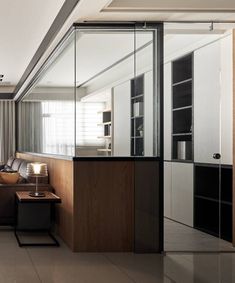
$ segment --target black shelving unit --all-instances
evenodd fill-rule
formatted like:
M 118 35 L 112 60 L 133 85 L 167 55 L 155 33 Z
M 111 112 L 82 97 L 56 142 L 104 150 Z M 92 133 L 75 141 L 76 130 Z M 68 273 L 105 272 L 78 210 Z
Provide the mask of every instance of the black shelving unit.
M 172 113 L 172 160 L 192 161 L 193 159 L 193 97 L 193 53 L 183 57 L 172 62 L 172 106 L 173 104 Z
M 194 174 L 195 178 L 194 187 L 194 227 L 200 230 L 218 237 L 221 236 L 221 238 L 228 241 L 232 241 L 232 166 L 226 166 L 222 165 L 221 167 L 218 165 L 195 164 Z
M 141 75 L 131 80 L 131 155 L 134 156 L 144 156 L 144 75 Z

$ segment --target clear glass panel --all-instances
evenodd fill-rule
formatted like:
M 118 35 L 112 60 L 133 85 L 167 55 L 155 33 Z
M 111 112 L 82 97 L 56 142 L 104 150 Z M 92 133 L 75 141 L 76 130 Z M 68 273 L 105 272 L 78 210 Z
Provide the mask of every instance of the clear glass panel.
M 76 136 L 76 156 L 85 156 L 153 156 L 153 55 L 153 32 L 140 32 L 135 30 L 119 29 L 103 30 L 77 30 L 76 35 Z M 148 110 L 146 113 L 146 121 L 144 122 L 143 115 L 144 108 L 141 99 L 143 100 L 144 82 L 145 79 L 149 80 L 145 85 L 147 93 L 146 103 Z M 146 135 L 146 147 L 149 149 L 144 153 L 143 140 Z M 144 136 L 144 123 L 146 130 Z
M 157 105 L 155 105 L 155 97 L 156 95 L 154 87 L 155 62 L 154 53 L 154 48 L 155 44 L 154 39 L 154 32 L 150 30 L 140 30 L 136 29 L 136 38 L 135 45 L 136 43 L 135 64 L 135 78 L 131 82 L 131 101 L 132 123 L 131 127 L 132 129 L 132 137 L 131 141 L 133 146 L 132 149 L 132 154 L 139 156 L 153 156 L 155 143 L 154 142 L 154 112 L 157 112 Z
M 156 65 L 155 55 L 156 49 L 156 29 L 138 28 L 133 25 L 133 28 L 101 28 L 89 29 L 82 27 L 76 29 L 64 42 L 60 48 L 45 65 L 33 86 L 24 98 L 19 104 L 18 123 L 18 150 L 32 152 L 72 156 L 151 156 L 158 155 L 159 123 L 158 99 L 155 85 Z
M 212 31 L 212 26 L 208 24 L 166 24 L 165 28 L 164 89 L 164 187 L 165 251 L 229 251 L 233 249 L 231 244 L 232 236 L 232 131 L 232 38 L 230 26 L 220 25 L 214 25 Z
M 18 105 L 18 150 L 23 151 L 61 155 L 74 156 L 75 152 L 74 148 L 75 132 L 75 119 L 74 96 L 75 87 L 74 82 L 75 73 L 74 38 L 73 32 L 61 47 L 47 63 L 37 81 L 25 97 Z

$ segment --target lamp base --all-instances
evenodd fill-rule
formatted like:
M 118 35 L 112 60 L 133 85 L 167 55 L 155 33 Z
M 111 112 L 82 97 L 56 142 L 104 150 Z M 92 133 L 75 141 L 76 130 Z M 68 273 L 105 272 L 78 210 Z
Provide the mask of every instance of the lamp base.
M 29 191 L 29 196 L 34 197 L 44 197 L 45 195 L 45 193 L 43 192 L 39 192 L 31 191 L 30 193 Z

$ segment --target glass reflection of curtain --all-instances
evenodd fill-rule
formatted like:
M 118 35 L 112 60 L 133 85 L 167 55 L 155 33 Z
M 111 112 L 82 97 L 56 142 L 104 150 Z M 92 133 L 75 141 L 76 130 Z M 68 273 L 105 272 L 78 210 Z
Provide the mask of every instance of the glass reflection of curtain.
M 42 133 L 42 103 L 40 102 L 21 102 L 18 107 L 19 115 L 18 114 L 19 119 L 18 121 L 19 125 L 18 129 L 18 142 L 19 142 L 18 146 L 19 150 L 23 151 L 36 152 L 42 152 L 42 138 L 43 140 Z
M 61 155 L 74 156 L 74 147 L 75 141 L 74 136 L 75 132 L 74 125 L 74 102 L 66 101 L 50 101 L 42 103 L 43 111 L 43 152 L 46 153 L 57 154 Z
M 1 100 L 0 103 L 0 161 L 2 162 L 6 162 L 9 157 L 15 154 L 15 102 L 13 101 L 7 101 Z
M 77 102 L 76 107 L 76 117 L 77 123 L 76 128 L 77 126 L 76 141 L 76 145 L 80 147 L 84 147 L 90 146 L 97 147 L 101 147 L 105 145 L 104 139 L 100 138 L 99 137 L 104 135 L 103 128 L 103 126 L 99 125 L 102 121 L 102 116 L 101 111 L 105 109 L 105 104 L 101 102 L 86 102 L 88 103 L 82 102 Z

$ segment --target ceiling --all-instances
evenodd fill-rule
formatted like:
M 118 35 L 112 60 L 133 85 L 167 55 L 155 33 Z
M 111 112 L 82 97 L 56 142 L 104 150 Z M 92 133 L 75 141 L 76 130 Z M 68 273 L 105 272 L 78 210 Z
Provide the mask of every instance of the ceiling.
M 114 0 L 80 0 L 57 35 L 50 43 L 50 45 L 22 86 L 18 93 L 19 96 L 48 56 L 69 28 L 74 22 L 93 21 L 163 21 L 167 22 L 190 21 L 235 21 L 235 4 L 234 0 L 205 0 L 203 1 L 193 0 Z M 0 82 L 0 92 L 10 92 L 19 81 L 53 22 L 61 8 L 66 0 L 24 0 L 14 1 L 1 1 L 0 18 L 1 29 L 0 32 L 0 74 L 4 74 L 3 82 Z
M 202 1 L 194 0 L 187 1 L 189 0 L 144 0 L 146 1 L 140 0 L 112 0 L 102 11 L 108 10 L 106 11 L 116 11 L 120 10 L 125 11 L 131 11 L 142 10 L 149 11 L 154 10 L 152 11 L 163 10 L 202 10 L 200 11 L 207 10 L 213 11 L 235 9 L 235 2 L 232 0 L 206 0 Z
M 18 83 L 25 70 L 55 18 L 63 4 L 65 0 L 32 0 L 10 1 L 1 1 L 0 16 L 0 74 L 4 75 L 3 80 L 0 84 L 0 92 L 11 92 L 14 90 L 14 86 Z
M 76 45 L 76 83 L 79 85 L 85 82 L 123 58 L 134 51 L 134 32 L 125 33 L 123 32 L 117 32 L 113 33 L 109 32 L 101 33 L 95 33 L 79 33 L 78 39 Z M 73 41 L 57 58 L 55 62 L 51 66 L 42 77 L 37 86 L 38 87 L 56 87 L 60 86 L 65 87 L 74 87 L 74 46 Z M 143 45 L 152 40 L 152 34 L 146 32 L 137 35 L 136 49 Z M 133 62 L 133 69 L 134 67 L 134 60 Z
M 79 9 L 77 12 L 78 21 L 85 20 L 105 20 L 118 21 L 123 20 L 130 21 L 183 21 L 220 21 L 231 20 L 235 21 L 235 2 L 232 0 L 206 0 L 202 1 L 194 0 L 131 0 L 116 0 L 112 1 L 104 0 L 98 0 L 94 1 L 90 0 L 80 0 Z

